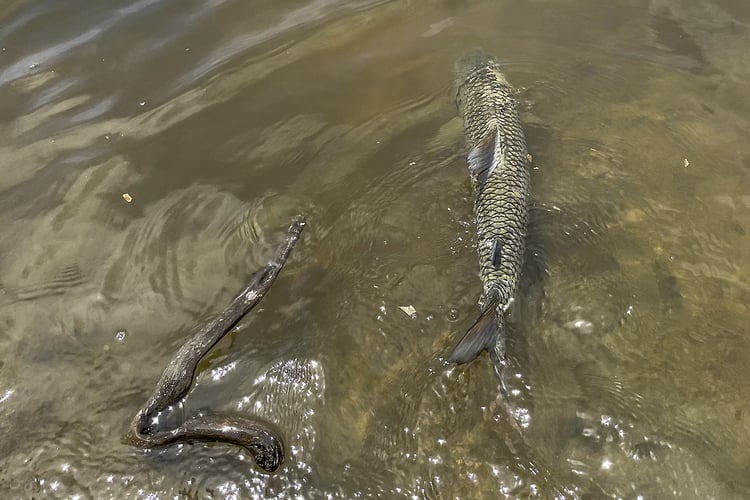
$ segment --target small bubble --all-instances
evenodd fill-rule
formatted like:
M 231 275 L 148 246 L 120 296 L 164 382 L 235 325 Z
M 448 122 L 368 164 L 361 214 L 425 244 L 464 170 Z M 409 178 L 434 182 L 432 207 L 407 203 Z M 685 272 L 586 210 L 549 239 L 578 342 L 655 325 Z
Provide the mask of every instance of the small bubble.
M 140 102 L 139 103 L 139 104 L 142 108 L 144 105 L 145 107 L 146 101 L 142 101 Z
M 459 313 L 458 309 L 454 308 L 450 308 L 447 315 L 449 321 L 457 321 L 459 317 Z
M 120 330 L 115 333 L 115 340 L 120 343 L 122 343 L 126 340 L 127 334 L 126 330 Z

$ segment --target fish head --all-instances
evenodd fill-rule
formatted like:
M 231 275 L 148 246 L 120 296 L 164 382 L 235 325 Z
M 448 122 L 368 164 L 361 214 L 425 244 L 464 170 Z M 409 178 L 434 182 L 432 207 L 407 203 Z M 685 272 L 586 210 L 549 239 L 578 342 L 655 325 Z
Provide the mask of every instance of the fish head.
M 474 94 L 479 95 L 479 100 L 482 101 L 482 93 L 486 91 L 487 86 L 495 84 L 510 87 L 509 83 L 501 71 L 502 65 L 495 56 L 480 48 L 474 48 L 465 52 L 455 63 L 455 83 L 456 101 L 460 114 L 465 115 L 464 103 L 469 95 Z
M 495 56 L 481 48 L 475 47 L 464 52 L 456 62 L 454 67 L 457 85 L 461 85 L 475 72 L 482 69 L 489 69 L 496 73 L 504 80 L 501 71 L 501 64 Z

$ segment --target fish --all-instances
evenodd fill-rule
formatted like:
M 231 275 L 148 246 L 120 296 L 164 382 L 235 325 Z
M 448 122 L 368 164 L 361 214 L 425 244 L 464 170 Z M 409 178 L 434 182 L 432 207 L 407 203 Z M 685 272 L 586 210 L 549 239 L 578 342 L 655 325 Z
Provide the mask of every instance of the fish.
M 463 54 L 455 64 L 456 82 L 456 103 L 463 119 L 466 142 L 469 149 L 467 163 L 475 193 L 474 206 L 480 274 L 483 290 L 479 300 L 481 311 L 478 318 L 454 347 L 446 359 L 450 362 L 460 364 L 471 362 L 485 350 L 489 353 L 496 374 L 502 381 L 502 371 L 506 363 L 506 320 L 516 295 L 523 265 L 528 227 L 530 195 L 530 158 L 528 154 L 523 126 L 519 116 L 514 87 L 510 84 L 501 70 L 502 65 L 495 56 L 481 49 L 472 49 Z

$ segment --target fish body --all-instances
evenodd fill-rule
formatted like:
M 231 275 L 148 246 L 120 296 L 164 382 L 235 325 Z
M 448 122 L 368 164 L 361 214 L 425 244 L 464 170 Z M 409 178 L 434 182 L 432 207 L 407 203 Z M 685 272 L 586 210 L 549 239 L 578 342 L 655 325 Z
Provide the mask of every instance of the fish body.
M 516 293 L 523 263 L 527 230 L 530 189 L 529 159 L 524 132 L 518 113 L 514 90 L 501 71 L 501 66 L 495 57 L 479 49 L 465 53 L 456 63 L 457 89 L 457 104 L 463 119 L 467 144 L 470 149 L 467 161 L 475 192 L 475 213 L 480 271 L 483 289 L 479 302 L 483 313 L 449 355 L 449 361 L 460 363 L 469 362 L 486 349 L 495 363 L 496 372 L 501 371 L 505 358 L 505 319 Z

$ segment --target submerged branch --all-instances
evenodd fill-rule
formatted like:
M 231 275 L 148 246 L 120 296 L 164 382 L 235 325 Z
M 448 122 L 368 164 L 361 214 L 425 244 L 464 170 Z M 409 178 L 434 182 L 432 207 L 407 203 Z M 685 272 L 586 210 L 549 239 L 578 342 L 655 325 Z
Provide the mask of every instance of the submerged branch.
M 158 431 L 153 423 L 160 412 L 181 401 L 191 387 L 198 363 L 251 309 L 257 305 L 270 288 L 283 267 L 297 242 L 306 223 L 304 217 L 296 216 L 289 227 L 286 237 L 273 259 L 255 273 L 248 284 L 221 314 L 207 323 L 203 328 L 185 342 L 166 367 L 151 397 L 137 413 L 130 426 L 126 439 L 131 445 L 142 448 L 162 446 L 180 441 L 218 441 L 232 443 L 246 448 L 251 454 L 257 465 L 266 472 L 274 472 L 284 460 L 284 445 L 279 435 L 269 424 L 258 419 L 234 416 L 207 415 L 190 418 L 175 429 L 167 431 Z

